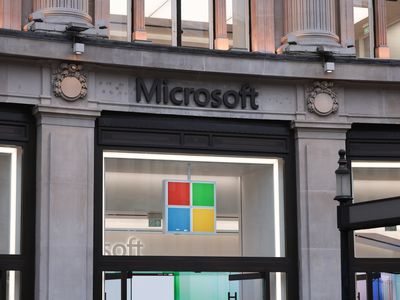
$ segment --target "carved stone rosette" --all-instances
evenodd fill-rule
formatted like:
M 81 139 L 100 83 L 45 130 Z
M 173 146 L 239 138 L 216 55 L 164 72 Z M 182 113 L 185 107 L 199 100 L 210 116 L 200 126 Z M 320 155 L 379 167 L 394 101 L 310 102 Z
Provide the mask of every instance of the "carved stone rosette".
M 75 101 L 79 99 L 84 98 L 87 94 L 87 74 L 82 73 L 83 67 L 82 65 L 63 63 L 59 66 L 53 82 L 54 93 L 57 97 L 61 97 L 68 101 Z
M 333 82 L 323 81 L 317 81 L 313 83 L 313 87 L 307 89 L 307 104 L 309 112 L 315 113 L 321 116 L 326 116 L 338 112 L 339 104 L 337 100 L 337 96 L 333 88 L 334 85 Z

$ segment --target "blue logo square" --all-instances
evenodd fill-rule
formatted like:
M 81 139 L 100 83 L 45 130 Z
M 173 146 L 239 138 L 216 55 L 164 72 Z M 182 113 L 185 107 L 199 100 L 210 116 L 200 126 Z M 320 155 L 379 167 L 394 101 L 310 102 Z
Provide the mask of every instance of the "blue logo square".
M 168 231 L 171 232 L 190 232 L 191 225 L 190 222 L 190 208 L 168 208 Z

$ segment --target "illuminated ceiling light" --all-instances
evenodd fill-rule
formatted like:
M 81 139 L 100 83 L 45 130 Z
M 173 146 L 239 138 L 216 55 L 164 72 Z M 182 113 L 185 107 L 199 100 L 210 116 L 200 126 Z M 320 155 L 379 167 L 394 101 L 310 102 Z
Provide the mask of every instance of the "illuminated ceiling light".
M 182 155 L 178 154 L 166 154 L 144 153 L 122 152 L 103 152 L 104 158 L 110 158 L 133 159 L 137 159 L 160 160 L 177 161 L 204 162 L 210 162 L 233 163 L 237 163 L 260 164 L 273 164 L 279 161 L 276 159 L 265 159 L 261 158 L 239 157 L 211 156 Z
M 370 162 L 352 162 L 351 166 L 353 167 L 351 168 L 400 168 L 400 162 L 374 162 L 368 161 Z

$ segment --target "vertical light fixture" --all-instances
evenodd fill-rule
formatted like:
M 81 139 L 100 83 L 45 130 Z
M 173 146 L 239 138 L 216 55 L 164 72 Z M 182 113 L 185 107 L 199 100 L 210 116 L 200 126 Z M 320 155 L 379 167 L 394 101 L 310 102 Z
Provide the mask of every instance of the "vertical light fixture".
M 13 255 L 17 254 L 17 175 L 17 149 L 10 147 L 0 147 L 0 153 L 9 154 L 10 156 L 10 174 L 9 172 L 10 180 L 10 208 L 9 212 L 10 216 L 9 229 L 9 254 Z M 8 271 L 8 288 L 9 292 L 8 294 L 10 299 L 15 299 L 15 281 L 16 275 L 15 271 Z

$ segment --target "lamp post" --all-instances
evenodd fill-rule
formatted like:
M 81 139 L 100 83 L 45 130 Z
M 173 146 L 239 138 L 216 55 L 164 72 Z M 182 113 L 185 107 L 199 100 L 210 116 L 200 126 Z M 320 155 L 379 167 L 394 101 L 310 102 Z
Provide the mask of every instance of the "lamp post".
M 341 149 L 338 153 L 339 154 L 339 158 L 338 162 L 339 166 L 335 172 L 336 176 L 336 195 L 334 199 L 335 200 L 339 201 L 339 205 L 343 206 L 351 203 L 352 199 L 352 190 L 351 173 L 348 167 L 346 157 L 346 151 Z M 350 283 L 349 276 L 349 235 L 348 230 L 340 229 L 341 260 L 342 293 L 342 300 L 348 299 L 350 290 L 349 281 Z

